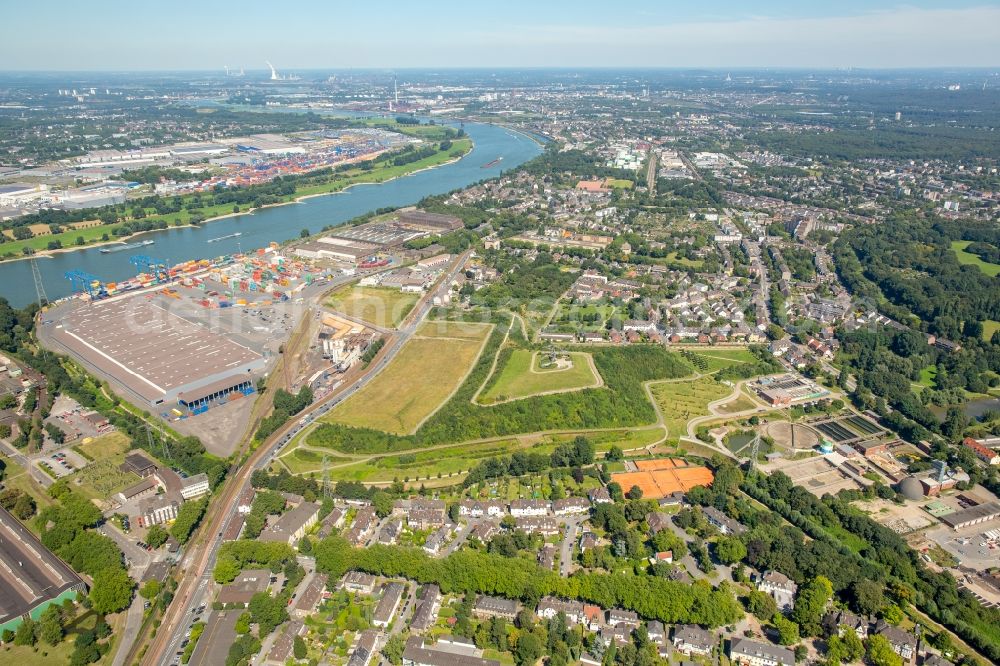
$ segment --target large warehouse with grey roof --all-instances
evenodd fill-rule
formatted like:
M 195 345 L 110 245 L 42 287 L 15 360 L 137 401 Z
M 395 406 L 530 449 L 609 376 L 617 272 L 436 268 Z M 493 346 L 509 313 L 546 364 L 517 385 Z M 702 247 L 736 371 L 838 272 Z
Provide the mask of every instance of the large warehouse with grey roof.
M 261 354 L 224 336 L 168 310 L 154 301 L 138 297 L 96 303 L 73 310 L 59 323 L 53 337 L 84 362 L 110 377 L 142 401 L 152 406 L 171 404 L 181 398 L 193 403 L 232 388 L 247 387 L 252 373 L 263 370 L 266 360 Z

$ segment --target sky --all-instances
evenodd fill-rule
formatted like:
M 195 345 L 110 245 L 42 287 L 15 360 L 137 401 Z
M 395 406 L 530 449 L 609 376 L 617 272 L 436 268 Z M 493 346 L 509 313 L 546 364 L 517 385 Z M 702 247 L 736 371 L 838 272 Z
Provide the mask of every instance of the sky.
M 41 70 L 221 70 L 224 65 L 260 71 L 268 59 L 281 71 L 334 68 L 675 67 L 802 67 L 815 68 L 1000 67 L 1000 0 L 909 0 L 905 3 L 873 0 L 632 0 L 625 2 L 582 0 L 501 0 L 487 3 L 476 0 L 381 1 L 376 2 L 223 0 L 148 2 L 141 0 L 9 2 L 0 20 L 0 71 Z

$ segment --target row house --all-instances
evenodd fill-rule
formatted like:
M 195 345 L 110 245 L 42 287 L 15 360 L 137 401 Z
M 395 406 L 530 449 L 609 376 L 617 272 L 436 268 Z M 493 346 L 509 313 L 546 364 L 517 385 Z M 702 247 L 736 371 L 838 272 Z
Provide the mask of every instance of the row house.
M 501 517 L 506 513 L 506 509 L 505 505 L 497 501 L 485 501 L 463 500 L 459 506 L 459 516 L 475 518 L 487 516 L 490 517 Z
M 570 497 L 559 500 L 555 500 L 552 504 L 553 513 L 557 516 L 579 515 L 588 513 L 590 508 L 590 502 L 586 499 L 578 497 Z
M 544 516 L 548 515 L 550 508 L 550 502 L 543 500 L 533 500 L 517 499 L 510 502 L 510 514 L 515 517 Z
M 516 519 L 515 524 L 516 528 L 528 533 L 537 533 L 546 536 L 553 536 L 560 533 L 560 523 L 553 518 L 545 516 L 525 516 Z
M 560 612 L 565 615 L 567 622 L 574 624 L 581 624 L 584 622 L 583 609 L 583 603 L 578 601 L 572 601 L 560 599 L 552 596 L 545 596 L 539 602 L 536 611 L 536 615 L 541 619 L 551 619 L 556 617 Z

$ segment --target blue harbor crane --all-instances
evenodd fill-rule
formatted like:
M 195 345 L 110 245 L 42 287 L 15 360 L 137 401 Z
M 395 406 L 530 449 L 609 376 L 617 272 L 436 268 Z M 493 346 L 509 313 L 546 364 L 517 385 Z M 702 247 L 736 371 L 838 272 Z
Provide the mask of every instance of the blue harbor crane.
M 151 275 L 158 281 L 164 281 L 167 277 L 167 265 L 165 261 L 157 259 L 147 255 L 134 255 L 129 258 L 130 263 L 136 267 L 137 273 L 147 273 Z
M 84 271 L 78 269 L 65 272 L 64 277 L 70 281 L 74 292 L 86 291 L 91 299 L 99 298 L 107 294 L 105 290 L 104 285 L 98 277 Z

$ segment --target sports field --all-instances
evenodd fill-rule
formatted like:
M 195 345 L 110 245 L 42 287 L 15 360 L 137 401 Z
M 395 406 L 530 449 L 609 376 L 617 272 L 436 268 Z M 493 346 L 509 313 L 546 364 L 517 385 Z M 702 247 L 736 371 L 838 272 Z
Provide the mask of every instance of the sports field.
M 599 386 L 601 381 L 593 366 L 590 354 L 582 352 L 572 352 L 563 354 L 570 361 L 550 368 L 542 368 L 544 354 L 519 349 L 514 351 L 499 372 L 499 376 L 489 389 L 480 394 L 478 402 L 484 405 L 523 398 L 544 393 L 564 392 Z
M 362 287 L 355 285 L 348 285 L 334 292 L 327 301 L 328 306 L 347 315 L 384 328 L 396 328 L 410 312 L 419 299 L 419 294 L 402 292 L 396 289 L 377 287 Z
M 697 417 L 709 415 L 708 403 L 725 397 L 731 393 L 731 388 L 717 382 L 709 376 L 691 381 L 679 381 L 658 383 L 651 386 L 651 391 L 663 414 L 664 420 L 670 438 L 676 438 L 686 433 L 687 422 Z
M 461 383 L 478 357 L 493 326 L 486 324 L 452 323 L 445 325 L 434 322 L 423 326 L 403 347 L 391 363 L 363 388 L 330 412 L 324 419 L 349 426 L 370 428 L 400 435 L 412 433 L 425 419 L 436 411 Z

